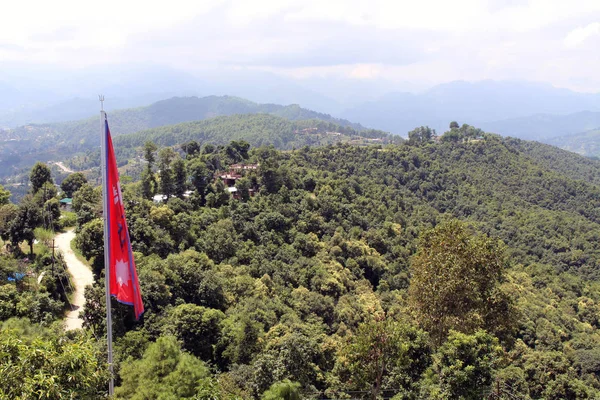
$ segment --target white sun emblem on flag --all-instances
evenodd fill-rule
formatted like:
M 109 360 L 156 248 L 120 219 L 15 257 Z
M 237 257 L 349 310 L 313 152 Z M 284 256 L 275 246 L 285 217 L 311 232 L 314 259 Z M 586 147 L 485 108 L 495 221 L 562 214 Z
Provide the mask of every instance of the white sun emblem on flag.
M 124 286 L 128 286 L 128 284 L 130 280 L 129 267 L 128 262 L 127 262 L 123 260 L 116 260 L 116 270 L 115 272 L 118 285 Z

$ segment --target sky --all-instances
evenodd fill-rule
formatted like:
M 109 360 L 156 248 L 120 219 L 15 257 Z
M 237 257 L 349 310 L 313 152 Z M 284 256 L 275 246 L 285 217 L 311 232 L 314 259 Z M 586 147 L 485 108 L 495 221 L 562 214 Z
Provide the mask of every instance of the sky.
M 384 1 L 326 0 L 214 0 L 164 1 L 110 0 L 95 2 L 76 0 L 37 1 L 19 0 L 5 3 L 0 14 L 0 74 L 3 66 L 35 70 L 78 70 L 102 65 L 153 64 L 184 71 L 190 74 L 220 71 L 261 71 L 273 73 L 302 82 L 308 80 L 342 80 L 367 85 L 386 85 L 417 90 L 453 80 L 475 81 L 488 79 L 544 82 L 581 92 L 600 92 L 600 0 L 409 0 Z

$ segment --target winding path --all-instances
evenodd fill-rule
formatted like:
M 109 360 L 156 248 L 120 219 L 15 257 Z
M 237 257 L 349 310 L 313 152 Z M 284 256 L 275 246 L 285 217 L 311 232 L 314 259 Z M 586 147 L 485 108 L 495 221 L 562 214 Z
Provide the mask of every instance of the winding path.
M 61 162 L 56 162 L 55 164 L 65 172 L 72 173 L 76 172 L 67 167 Z
M 72 282 L 74 286 L 74 292 L 72 296 L 72 302 L 71 306 L 72 310 L 67 313 L 65 320 L 66 330 L 71 330 L 81 328 L 83 321 L 79 316 L 80 311 L 82 310 L 85 302 L 84 290 L 87 285 L 91 285 L 94 281 L 92 271 L 85 265 L 77 259 L 70 246 L 70 242 L 75 238 L 75 234 L 72 229 L 60 234 L 55 237 L 55 243 L 58 248 L 63 254 L 68 270 L 73 278 Z

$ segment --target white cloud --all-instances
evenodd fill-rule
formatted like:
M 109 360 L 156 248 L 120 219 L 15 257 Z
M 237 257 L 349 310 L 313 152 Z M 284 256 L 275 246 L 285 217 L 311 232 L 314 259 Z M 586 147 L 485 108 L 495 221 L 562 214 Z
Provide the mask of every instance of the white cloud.
M 86 67 L 101 63 L 155 63 L 192 72 L 202 69 L 249 68 L 272 71 L 299 79 L 345 76 L 357 80 L 413 81 L 437 83 L 455 79 L 544 79 L 553 84 L 588 90 L 600 90 L 595 70 L 599 65 L 598 52 L 590 51 L 593 36 L 600 33 L 600 20 L 600 0 L 594 0 L 420 0 L 326 0 L 168 0 L 105 0 L 93 7 L 85 0 L 21 0 L 6 3 L 0 16 L 0 60 L 34 65 L 52 64 L 61 68 Z
M 600 22 L 594 22 L 586 26 L 577 28 L 568 33 L 564 40 L 565 45 L 568 47 L 576 47 L 591 37 L 595 36 L 600 35 Z

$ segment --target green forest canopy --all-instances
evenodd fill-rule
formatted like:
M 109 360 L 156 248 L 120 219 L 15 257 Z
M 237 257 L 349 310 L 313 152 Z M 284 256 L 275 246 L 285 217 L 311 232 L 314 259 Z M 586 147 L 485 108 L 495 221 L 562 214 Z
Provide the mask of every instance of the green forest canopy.
M 115 304 L 115 330 L 119 395 L 125 398 L 172 396 L 179 398 L 269 398 L 273 396 L 331 398 L 455 398 L 480 399 L 492 394 L 505 398 L 597 398 L 600 387 L 600 335 L 599 252 L 600 227 L 598 175 L 600 164 L 545 146 L 493 136 L 464 126 L 455 128 L 438 141 L 428 140 L 389 146 L 355 146 L 344 143 L 286 151 L 265 147 L 248 149 L 239 141 L 222 146 L 192 146 L 166 163 L 160 151 L 141 181 L 123 186 L 126 210 L 147 311 L 141 323 L 133 322 L 129 308 Z M 78 219 L 78 245 L 91 260 L 97 274 L 101 273 L 102 226 L 98 219 L 98 195 L 85 183 L 73 196 Z M 260 163 L 259 169 L 247 171 L 237 184 L 240 193 L 256 187 L 258 195 L 232 199 L 221 182 L 213 180 L 213 173 L 239 163 Z M 100 278 L 86 293 L 86 330 L 103 337 L 103 289 Z M 186 179 L 172 185 L 173 197 L 163 204 L 148 200 L 165 179 L 174 178 L 182 160 Z M 443 321 L 443 330 L 430 323 L 438 310 L 451 304 L 460 308 Z M 449 277 L 436 283 L 421 272 L 438 267 Z M 194 192 L 188 198 L 178 194 L 181 183 Z M 438 308 L 422 307 L 424 295 Z M 457 305 L 452 288 L 464 291 Z M 135 376 L 161 385 L 140 385 Z M 443 285 L 443 290 L 428 290 L 431 284 Z

